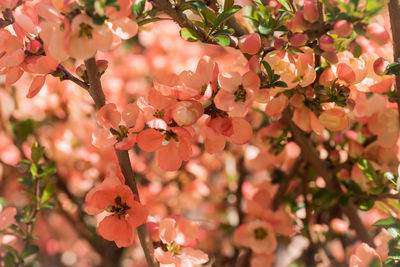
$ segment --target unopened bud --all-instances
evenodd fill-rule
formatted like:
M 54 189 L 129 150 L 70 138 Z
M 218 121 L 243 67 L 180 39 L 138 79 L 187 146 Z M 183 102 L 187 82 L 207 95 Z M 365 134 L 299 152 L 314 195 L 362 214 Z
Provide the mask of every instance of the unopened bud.
M 387 72 L 387 67 L 389 63 L 389 62 L 384 59 L 380 57 L 381 58 L 376 59 L 373 65 L 374 71 L 376 75 L 382 76 L 386 74 Z
M 319 38 L 320 44 L 320 48 L 324 51 L 328 52 L 332 52 L 336 51 L 336 49 L 334 43 L 334 39 L 330 36 L 326 34 Z
M 353 25 L 349 22 L 346 20 L 338 20 L 334 25 L 334 29 L 338 36 L 343 37 L 347 37 L 351 35 L 353 31 Z
M 307 43 L 308 39 L 307 35 L 302 33 L 301 33 L 293 35 L 290 39 L 290 44 L 295 47 L 298 47 L 303 46 Z

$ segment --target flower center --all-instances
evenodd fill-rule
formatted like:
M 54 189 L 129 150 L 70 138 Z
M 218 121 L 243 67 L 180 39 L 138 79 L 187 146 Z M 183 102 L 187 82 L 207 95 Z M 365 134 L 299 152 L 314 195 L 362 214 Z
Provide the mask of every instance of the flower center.
M 165 114 L 165 112 L 158 110 L 156 110 L 153 115 L 154 117 L 159 118 L 163 118 Z
M 166 130 L 165 136 L 165 140 L 168 141 L 172 138 L 177 142 L 179 141 L 178 137 L 172 130 L 168 130 L 167 132 Z
M 247 93 L 245 89 L 244 89 L 242 85 L 240 85 L 238 89 L 234 92 L 235 100 L 235 102 L 240 102 L 238 101 L 244 102 L 246 101 L 246 97 Z
M 179 254 L 180 250 L 180 245 L 176 244 L 174 242 L 170 244 L 167 247 L 167 249 L 168 251 L 173 253 L 174 255 L 174 256 L 178 254 Z
M 79 37 L 85 37 L 92 38 L 92 33 L 93 27 L 90 25 L 86 23 L 82 23 L 78 26 L 80 26 Z
M 120 196 L 119 196 L 115 198 L 115 205 L 112 205 L 110 206 L 105 210 L 116 215 L 120 218 L 120 217 L 125 215 L 126 213 L 131 207 L 130 207 L 125 203 L 127 202 L 123 203 L 122 204 L 122 200 Z
M 257 240 L 262 240 L 266 237 L 267 237 L 268 234 L 267 233 L 264 229 L 265 228 L 258 227 L 260 228 L 256 228 L 254 231 L 254 235 Z

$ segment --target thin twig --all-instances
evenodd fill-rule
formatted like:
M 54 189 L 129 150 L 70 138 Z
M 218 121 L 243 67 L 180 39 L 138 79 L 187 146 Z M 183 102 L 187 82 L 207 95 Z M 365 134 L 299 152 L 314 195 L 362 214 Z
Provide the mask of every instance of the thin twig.
M 95 103 L 97 109 L 99 109 L 105 105 L 105 96 L 103 92 L 95 58 L 91 58 L 85 61 L 89 82 L 90 83 L 89 92 Z M 128 152 L 116 149 L 115 150 L 118 159 L 121 170 L 125 178 L 125 182 L 138 197 L 138 201 L 140 201 L 139 195 L 137 187 Z M 154 259 L 154 250 L 153 246 L 146 224 L 143 224 L 137 228 L 139 239 L 146 258 L 147 263 L 149 267 L 155 267 L 159 266 L 158 262 Z
M 57 72 L 61 72 L 63 81 L 64 80 L 68 80 L 73 82 L 86 90 L 90 89 L 89 88 L 89 85 L 85 82 L 76 77 L 69 72 L 63 65 L 59 64 L 56 70 L 56 74 Z
M 319 175 L 323 177 L 329 189 L 334 192 L 341 192 L 341 188 L 332 171 L 326 161 L 321 160 L 318 153 L 308 137 L 304 133 L 301 129 L 297 127 L 291 119 L 291 115 L 289 109 L 286 109 L 283 113 L 282 119 L 286 124 L 293 134 L 294 140 L 301 149 L 303 154 L 305 158 L 313 167 Z M 348 205 L 342 208 L 342 210 L 349 219 L 352 227 L 356 232 L 359 239 L 372 247 L 375 247 L 374 243 L 365 226 L 358 215 L 357 210 L 353 203 L 349 201 Z
M 396 62 L 400 57 L 400 15 L 399 17 L 400 11 L 400 1 L 398 0 L 389 0 L 388 8 L 389 10 L 390 21 L 393 39 L 394 61 Z M 400 115 L 400 74 L 396 74 L 396 88 L 397 104 Z M 399 115 L 399 119 L 400 121 L 400 117 Z

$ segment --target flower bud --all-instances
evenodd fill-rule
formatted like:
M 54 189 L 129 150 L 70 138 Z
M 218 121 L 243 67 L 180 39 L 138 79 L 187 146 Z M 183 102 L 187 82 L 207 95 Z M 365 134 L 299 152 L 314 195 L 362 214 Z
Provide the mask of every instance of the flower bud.
M 79 65 L 76 69 L 76 74 L 80 77 L 84 77 L 85 75 L 86 70 L 86 66 L 83 64 Z
M 353 140 L 352 139 L 349 143 L 349 148 L 348 150 L 349 156 L 356 159 L 361 157 L 363 152 L 363 146 L 359 143 Z
M 377 75 L 381 76 L 385 75 L 387 71 L 388 61 L 387 61 L 381 57 L 377 59 L 376 59 L 373 65 L 374 71 Z
M 106 60 L 96 60 L 96 62 L 98 69 L 98 73 L 101 75 L 105 72 L 108 67 L 108 61 Z
M 328 52 L 332 52 L 336 51 L 335 45 L 334 44 L 334 40 L 331 36 L 324 34 L 319 40 L 320 44 L 320 48 L 324 51 Z
M 274 48 L 278 50 L 282 49 L 284 47 L 285 43 L 285 41 L 281 38 L 277 38 L 276 40 L 275 38 L 274 44 Z
M 335 218 L 331 221 L 330 225 L 332 229 L 335 233 L 343 235 L 344 234 L 348 231 L 349 226 L 348 223 L 343 220 L 339 218 Z
M 303 46 L 307 43 L 308 39 L 307 35 L 302 33 L 300 33 L 293 35 L 290 39 L 290 44 L 295 47 L 298 47 Z
M 319 15 L 317 3 L 311 0 L 307 0 L 304 5 L 303 12 L 304 19 L 311 23 L 312 23 L 316 22 L 319 18 Z
M 346 20 L 338 20 L 334 25 L 334 29 L 338 36 L 343 37 L 347 37 L 351 35 L 353 31 L 353 25 L 349 22 Z
M 331 152 L 329 155 L 329 159 L 334 163 L 338 163 L 340 160 L 340 155 L 338 150 L 336 149 L 332 151 Z
M 247 54 L 254 55 L 258 53 L 261 48 L 261 40 L 260 36 L 256 33 L 252 33 L 252 34 L 247 35 L 240 38 L 239 43 L 239 47 L 241 51 L 242 52 Z
M 334 52 L 323 52 L 322 55 L 330 64 L 334 65 L 338 63 L 338 57 L 336 53 Z
M 367 26 L 367 34 L 366 32 L 367 37 L 376 43 L 380 45 L 382 45 L 386 44 L 389 40 L 390 38 L 388 33 L 383 26 L 380 25 L 376 23 L 372 23 Z
M 33 39 L 28 42 L 27 47 L 26 47 L 28 51 L 34 54 L 38 52 L 42 46 L 42 44 L 37 40 Z

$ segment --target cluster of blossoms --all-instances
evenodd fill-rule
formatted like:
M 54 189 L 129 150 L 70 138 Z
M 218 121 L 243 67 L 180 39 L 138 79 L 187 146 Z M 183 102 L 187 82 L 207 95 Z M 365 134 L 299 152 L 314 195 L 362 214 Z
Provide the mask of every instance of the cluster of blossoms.
M 398 200 L 374 202 L 388 195 L 392 197 L 399 187 L 395 176 L 400 160 L 398 137 L 400 129 L 398 107 L 393 103 L 395 79 L 389 69 L 393 60 L 390 34 L 382 25 L 383 17 L 364 19 L 355 11 L 347 16 L 337 8 L 313 0 L 297 1 L 272 1 L 268 7 L 255 0 L 236 18 L 244 27 L 245 35 L 239 33 L 227 18 L 214 27 L 205 24 L 221 21 L 228 12 L 229 1 L 209 19 L 210 8 L 201 1 L 178 2 L 168 10 L 180 15 L 179 21 L 192 19 L 206 37 L 185 28 L 180 33 L 183 38 L 221 44 L 225 36 L 237 50 L 233 51 L 227 48 L 179 44 L 177 27 L 168 22 L 144 26 L 138 37 L 133 39 L 146 20 L 166 20 L 160 13 L 163 6 L 154 1 L 152 9 L 142 1 L 33 1 L 19 2 L 6 0 L 0 3 L 1 74 L 5 75 L 6 90 L 0 90 L 0 118 L 13 121 L 11 134 L 0 125 L 0 183 L 3 163 L 14 165 L 24 156 L 28 158 L 31 183 L 49 194 L 53 182 L 32 155 L 27 142 L 36 139 L 46 146 L 46 155 L 57 163 L 57 172 L 63 191 L 55 196 L 63 214 L 73 213 L 66 221 L 94 226 L 104 239 L 115 242 L 118 248 L 134 245 L 136 228 L 143 246 L 143 235 L 150 235 L 155 258 L 159 263 L 187 267 L 209 264 L 226 265 L 246 254 L 251 267 L 285 266 L 303 255 L 318 254 L 318 260 L 353 266 L 368 266 L 375 261 L 379 264 L 389 259 L 394 246 L 387 244 L 398 235 L 397 229 L 381 230 L 372 241 L 359 233 L 377 232 L 373 222 L 389 217 L 398 224 Z M 36 218 L 20 219 L 15 208 L 9 207 L 0 212 L 0 244 L 12 244 L 22 256 L 28 245 L 14 244 L 7 230 L 21 228 L 28 244 L 31 225 Z M 97 102 L 97 127 L 90 121 L 93 107 L 70 86 L 57 80 L 71 80 L 90 92 L 100 90 L 89 73 L 97 69 L 98 83 L 103 83 L 107 104 Z M 96 217 L 96 222 L 84 219 L 73 196 L 85 196 L 84 211 Z M 38 134 L 22 132 L 32 126 L 26 122 L 29 116 L 38 116 Z M 25 96 L 29 81 L 27 97 L 32 98 L 33 113 L 18 96 L 22 87 Z M 63 245 L 47 242 L 43 247 L 55 254 Z M 49 197 L 36 197 L 35 208 L 46 205 Z M 192 59 L 176 55 L 186 47 Z M 359 219 L 355 204 L 368 211 Z M 110 162 L 119 162 L 122 173 L 110 166 Z M 100 255 L 104 246 L 90 244 Z M 22 76 L 24 72 L 34 74 L 32 81 Z M 88 59 L 97 64 L 96 69 L 89 69 Z M 136 14 L 137 5 L 142 5 L 142 14 Z M 8 254 L 0 248 L 0 260 Z M 132 166 L 135 180 L 127 174 Z M 205 20 L 203 30 L 199 19 Z M 18 87 L 15 94 L 10 85 Z M 303 235 L 310 240 L 297 239 Z
M 73 1 L 31 1 L 27 2 L 5 1 L 0 4 L 0 10 L 3 15 L 0 38 L 1 46 L 1 74 L 6 75 L 6 84 L 11 85 L 17 82 L 25 72 L 35 74 L 26 97 L 34 97 L 44 85 L 46 79 L 46 75 L 50 74 L 64 78 L 64 74 L 58 68 L 60 63 L 70 58 L 79 59 L 88 59 L 94 56 L 97 51 L 108 51 L 119 46 L 122 40 L 126 40 L 136 35 L 138 30 L 138 25 L 131 17 L 131 1 L 120 1 L 117 6 L 97 6 L 96 13 L 89 4 L 83 5 Z M 96 24 L 92 16 L 101 10 L 103 22 Z

